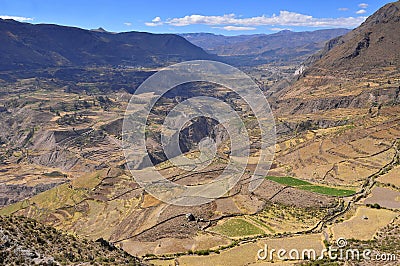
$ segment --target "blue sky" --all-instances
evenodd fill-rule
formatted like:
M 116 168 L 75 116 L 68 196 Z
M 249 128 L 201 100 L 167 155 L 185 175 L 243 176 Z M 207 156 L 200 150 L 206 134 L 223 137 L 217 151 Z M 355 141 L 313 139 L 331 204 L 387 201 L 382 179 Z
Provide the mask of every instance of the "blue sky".
M 355 1 L 351 0 L 324 0 L 320 1 L 302 0 L 247 0 L 243 1 L 235 0 L 226 1 L 208 0 L 149 0 L 145 1 L 139 0 L 79 0 L 0 0 L 0 18 L 12 18 L 22 21 L 33 23 L 52 23 L 91 29 L 102 27 L 107 30 L 116 32 L 129 31 L 144 31 L 158 33 L 210 32 L 219 34 L 230 35 L 265 33 L 270 33 L 284 29 L 296 31 L 312 30 L 337 27 L 354 28 L 383 5 L 392 1 L 378 0 Z

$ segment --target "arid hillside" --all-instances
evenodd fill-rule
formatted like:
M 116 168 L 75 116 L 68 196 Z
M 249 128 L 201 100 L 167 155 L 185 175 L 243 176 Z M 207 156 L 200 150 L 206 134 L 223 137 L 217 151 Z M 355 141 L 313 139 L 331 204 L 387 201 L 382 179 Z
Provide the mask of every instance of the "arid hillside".
M 331 40 L 323 51 L 308 60 L 309 65 L 292 85 L 274 93 L 272 97 L 274 104 L 277 113 L 295 114 L 304 113 L 312 113 L 340 108 L 367 108 L 385 105 L 397 104 L 399 102 L 400 64 L 400 55 L 399 51 L 400 39 L 398 32 L 400 28 L 400 2 L 396 2 L 385 5 L 371 16 L 360 26 L 342 37 Z
M 95 242 L 58 231 L 51 227 L 43 225 L 34 220 L 22 217 L 6 217 L 0 216 L 0 265 L 80 265 L 91 262 L 102 265 L 142 265 L 138 259 L 130 255 L 102 239 Z
M 335 73 L 351 72 L 361 77 L 366 73 L 371 71 L 377 74 L 384 73 L 386 68 L 399 67 L 400 63 L 400 55 L 397 50 L 400 45 L 400 35 L 398 34 L 400 27 L 400 2 L 398 1 L 386 5 L 367 19 L 362 25 L 349 33 L 332 41 L 327 45 L 328 49 L 321 59 L 314 64 L 306 73 L 311 75 L 321 73 L 329 74 L 333 69 Z
M 0 19 L 0 55 L 0 70 L 16 70 L 37 68 L 83 66 L 115 66 L 119 65 L 130 66 L 152 66 L 161 65 L 169 61 L 180 61 L 198 59 L 211 59 L 212 57 L 200 48 L 187 41 L 182 37 L 172 34 L 154 34 L 142 32 L 132 32 L 114 33 L 96 30 L 86 30 L 78 28 L 47 24 L 32 24 Z

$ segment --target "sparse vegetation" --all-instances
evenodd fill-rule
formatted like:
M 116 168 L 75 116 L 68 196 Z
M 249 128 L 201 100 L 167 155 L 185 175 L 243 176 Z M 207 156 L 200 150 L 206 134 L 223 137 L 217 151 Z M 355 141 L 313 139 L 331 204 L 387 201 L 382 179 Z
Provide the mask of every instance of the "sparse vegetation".
M 372 208 L 377 209 L 381 209 L 381 206 L 377 203 L 373 203 L 375 204 L 366 204 L 366 206 Z
M 42 174 L 45 176 L 48 177 L 65 177 L 67 176 L 59 171 L 53 171 L 51 172 Z
M 74 113 L 72 114 L 67 114 L 63 116 L 60 117 L 57 121 L 58 124 L 61 125 L 65 126 L 66 125 L 76 125 L 90 122 L 92 120 L 85 116 L 84 116 L 81 114 Z
M 195 253 L 194 254 L 199 255 L 206 256 L 204 255 L 209 255 L 210 254 L 210 250 L 198 250 L 193 252 Z
M 93 263 L 103 265 L 140 265 L 139 259 L 132 256 L 104 240 L 94 242 L 67 234 L 57 230 L 52 227 L 45 226 L 34 220 L 25 217 L 9 216 L 0 216 L 0 265 L 12 265 L 16 264 L 25 265 L 33 264 L 50 265 L 72 265 L 86 263 Z
M 250 217 L 265 226 L 265 228 L 273 234 L 281 234 L 287 232 L 296 232 L 306 230 L 314 225 L 325 216 L 327 215 L 328 210 L 315 207 L 305 207 L 287 206 L 282 204 L 276 203 L 271 203 L 266 206 L 264 210 L 256 215 Z

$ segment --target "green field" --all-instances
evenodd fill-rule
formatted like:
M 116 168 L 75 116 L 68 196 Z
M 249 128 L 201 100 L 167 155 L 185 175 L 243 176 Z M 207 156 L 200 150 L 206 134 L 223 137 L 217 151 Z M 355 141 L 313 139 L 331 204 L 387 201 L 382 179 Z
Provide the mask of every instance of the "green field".
M 263 234 L 264 232 L 263 230 L 252 224 L 248 222 L 243 219 L 238 218 L 234 218 L 227 221 L 220 225 L 218 225 L 212 228 L 212 231 L 225 235 L 229 237 L 239 237 L 246 236 Z
M 267 176 L 266 179 L 276 182 L 283 185 L 296 187 L 296 188 L 321 194 L 332 196 L 350 196 L 356 193 L 354 192 L 356 191 L 351 190 L 335 188 L 331 187 L 316 185 L 306 181 L 287 176 L 283 177 L 271 176 Z
M 332 196 L 350 196 L 356 193 L 352 190 L 340 189 L 329 187 L 314 185 L 309 185 L 307 186 L 301 186 L 300 189 L 309 191 L 321 194 Z
M 265 177 L 269 180 L 279 183 L 283 185 L 292 186 L 299 186 L 308 185 L 312 185 L 312 184 L 306 181 L 287 176 L 284 177 L 270 176 Z

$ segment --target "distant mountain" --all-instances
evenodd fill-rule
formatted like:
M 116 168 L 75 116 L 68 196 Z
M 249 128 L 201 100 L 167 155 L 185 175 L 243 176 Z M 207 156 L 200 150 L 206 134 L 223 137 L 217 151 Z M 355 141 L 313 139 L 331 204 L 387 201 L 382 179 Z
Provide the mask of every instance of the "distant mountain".
M 345 29 L 329 29 L 303 32 L 294 32 L 287 30 L 281 31 L 277 33 L 267 35 L 265 34 L 229 36 L 217 35 L 206 33 L 180 34 L 194 44 L 204 49 L 210 53 L 216 54 L 220 56 L 224 56 L 228 62 L 240 64 L 259 64 L 277 61 L 281 61 L 299 63 L 303 61 L 324 47 L 325 43 L 331 39 L 348 33 L 351 30 Z
M 197 59 L 208 59 L 213 58 L 203 50 L 179 36 L 171 34 L 155 34 L 139 32 L 110 33 L 102 29 L 94 30 L 86 30 L 78 28 L 55 25 L 43 24 L 36 25 L 9 20 L 0 20 L 0 70 L 5 70 L 27 68 L 37 68 L 59 66 L 117 65 L 142 66 L 149 66 L 160 65 L 170 62 Z
M 281 31 L 274 34 L 257 36 L 239 43 L 235 43 L 224 46 L 218 47 L 214 50 L 220 55 L 241 55 L 260 54 L 279 49 L 300 47 L 312 44 L 319 44 L 341 35 L 345 34 L 350 30 L 344 29 L 330 29 L 326 30 L 322 30 L 302 32 L 294 32 L 287 30 Z
M 265 36 L 265 34 L 242 35 L 232 36 L 218 35 L 210 33 L 187 33 L 183 34 L 178 34 L 183 37 L 192 43 L 214 54 L 218 53 L 217 48 L 229 45 L 233 45 L 239 43 L 244 42 L 256 37 L 261 36 Z
M 281 112 L 298 113 L 309 113 L 340 108 L 364 108 L 372 110 L 377 106 L 381 107 L 385 105 L 396 105 L 400 103 L 400 36 L 399 32 L 400 26 L 400 0 L 386 5 L 373 14 L 360 26 L 342 37 L 336 38 L 328 42 L 323 50 L 307 60 L 306 68 L 292 85 L 274 92 L 273 97 L 279 106 Z
M 310 73 L 316 73 L 338 71 L 345 72 L 350 71 L 361 74 L 364 71 L 374 70 L 374 72 L 388 70 L 383 67 L 395 67 L 400 68 L 400 1 L 387 4 L 372 15 L 359 27 L 342 37 L 331 40 L 321 52 L 309 60 L 316 63 L 307 71 Z

